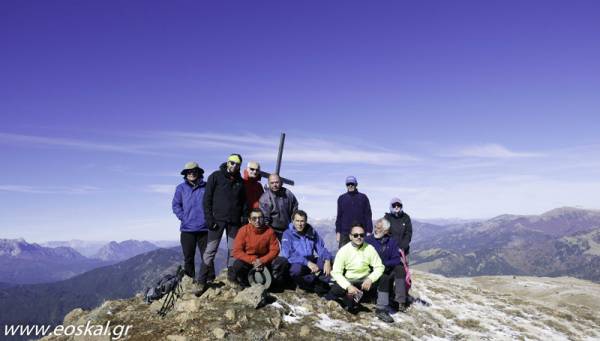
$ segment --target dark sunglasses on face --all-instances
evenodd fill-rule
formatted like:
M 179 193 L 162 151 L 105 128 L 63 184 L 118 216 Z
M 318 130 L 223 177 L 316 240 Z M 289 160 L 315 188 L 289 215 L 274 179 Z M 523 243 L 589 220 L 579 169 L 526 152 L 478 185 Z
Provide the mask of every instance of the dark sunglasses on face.
M 255 168 L 249 168 L 250 171 L 256 171 L 259 169 Z
M 403 207 L 402 204 L 398 203 L 396 203 L 392 204 L 392 207 L 395 208 L 401 208 Z
M 255 217 L 250 217 L 250 220 L 253 221 L 259 221 L 263 220 L 263 218 L 261 215 L 260 217 L 254 216 Z
M 363 233 L 353 233 L 355 234 L 350 234 L 355 238 L 364 238 L 365 236 L 365 234 Z
M 237 163 L 232 161 L 228 161 L 228 164 L 233 166 L 234 165 L 240 165 Z
M 356 184 L 352 183 L 347 183 L 346 186 L 356 186 Z

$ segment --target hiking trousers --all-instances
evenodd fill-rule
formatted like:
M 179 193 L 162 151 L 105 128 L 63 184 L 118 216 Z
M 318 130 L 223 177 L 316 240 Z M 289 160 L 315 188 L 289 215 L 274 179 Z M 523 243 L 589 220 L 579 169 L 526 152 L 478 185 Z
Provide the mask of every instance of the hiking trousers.
M 289 264 L 287 262 L 285 258 L 281 257 L 278 257 L 270 263 L 264 265 L 268 268 L 272 276 L 272 282 L 271 287 L 281 285 L 281 282 Z M 233 277 L 231 279 L 243 286 L 250 286 L 247 278 L 250 270 L 254 267 L 252 265 L 236 258 L 231 268 Z
M 304 264 L 298 263 L 291 263 L 289 269 L 289 273 L 291 277 L 298 287 L 302 289 L 314 290 L 315 285 L 321 285 L 321 288 L 328 288 L 331 277 L 324 274 L 323 271 L 325 259 L 313 257 L 311 260 L 314 263 L 319 267 L 320 273 L 317 275 L 311 272 L 310 268 Z
M 229 278 L 233 277 L 231 268 L 235 259 L 233 258 L 232 253 L 233 242 L 240 226 L 226 223 L 219 222 L 218 227 L 214 230 L 208 230 L 208 240 L 206 249 L 203 255 L 203 260 L 198 280 L 201 284 L 205 284 L 209 281 L 213 281 L 215 278 L 215 273 L 214 260 L 216 256 L 223 233 L 226 232 L 227 236 L 227 265 Z
M 393 300 L 401 305 L 405 305 L 407 300 L 407 292 L 408 292 L 405 279 L 406 273 L 402 264 L 392 267 L 387 267 L 383 275 L 378 279 L 379 284 L 377 292 L 377 308 L 382 309 L 389 304 L 389 302 Z
M 201 262 L 202 262 L 202 258 L 207 246 L 208 235 L 208 231 L 200 231 L 198 232 L 181 232 L 180 237 L 180 241 L 184 258 L 184 266 L 185 274 L 190 277 L 195 279 L 195 264 L 196 246 L 200 253 Z M 214 271 L 213 274 L 214 277 Z

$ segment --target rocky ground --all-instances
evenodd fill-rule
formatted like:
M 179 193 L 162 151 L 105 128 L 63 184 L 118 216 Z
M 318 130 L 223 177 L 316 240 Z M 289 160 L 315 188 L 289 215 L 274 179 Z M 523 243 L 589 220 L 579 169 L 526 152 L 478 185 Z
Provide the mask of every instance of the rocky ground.
M 192 287 L 190 278 L 183 279 L 183 296 L 175 302 L 174 309 L 162 318 L 156 312 L 162 303 L 145 304 L 141 295 L 127 300 L 108 301 L 92 311 L 74 310 L 65 317 L 64 324 L 85 325 L 89 320 L 93 324 L 124 324 L 133 326 L 124 340 L 212 340 L 217 339 L 240 340 L 294 339 L 305 340 L 365 339 L 382 340 L 600 340 L 600 285 L 571 278 L 502 277 L 448 278 L 423 272 L 414 272 L 412 294 L 432 304 L 431 305 L 413 304 L 406 313 L 393 314 L 395 322 L 390 324 L 379 321 L 374 314 L 374 305 L 365 304 L 367 310 L 351 316 L 335 302 L 329 302 L 300 290 L 271 294 L 274 301 L 258 310 L 253 307 L 253 294 L 249 289 L 240 292 L 224 281 L 222 287 L 209 289 L 199 298 L 190 293 Z M 83 338 L 48 336 L 43 340 L 83 340 Z M 87 340 L 110 340 L 109 336 L 84 339 Z

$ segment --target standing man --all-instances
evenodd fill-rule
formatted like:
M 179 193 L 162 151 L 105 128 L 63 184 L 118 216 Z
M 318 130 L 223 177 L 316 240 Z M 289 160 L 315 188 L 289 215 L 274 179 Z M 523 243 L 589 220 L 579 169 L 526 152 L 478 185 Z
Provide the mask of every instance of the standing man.
M 204 201 L 204 210 L 206 222 L 209 230 L 208 235 L 208 243 L 204 254 L 203 261 L 198 281 L 200 286 L 204 286 L 209 281 L 214 280 L 214 261 L 223 232 L 227 232 L 228 255 L 227 259 L 228 275 L 229 280 L 234 278 L 233 272 L 231 268 L 234 262 L 231 252 L 233 241 L 241 224 L 242 217 L 246 203 L 245 192 L 242 179 L 239 171 L 242 161 L 242 157 L 238 154 L 231 154 L 225 163 L 221 164 L 220 168 L 208 177 Z
M 249 210 L 256 208 L 259 208 L 259 200 L 261 196 L 264 192 L 264 190 L 260 182 L 261 181 L 260 168 L 260 164 L 255 161 L 249 161 L 246 168 L 243 173 L 243 180 L 245 189 L 247 206 Z
M 291 221 L 292 214 L 298 209 L 298 201 L 292 192 L 282 186 L 281 178 L 276 174 L 271 174 L 268 179 L 269 190 L 262 194 L 259 201 L 260 208 L 264 214 L 266 222 L 275 230 L 278 240 L 281 240 L 282 234 L 288 227 Z
M 204 170 L 195 162 L 187 162 L 181 172 L 185 180 L 176 187 L 175 193 L 172 202 L 172 211 L 176 215 L 180 222 L 180 239 L 182 250 L 184 257 L 184 266 L 185 274 L 195 280 L 195 259 L 196 247 L 198 247 L 202 258 L 207 245 L 208 230 L 206 224 L 204 214 L 203 204 L 206 182 L 203 181 L 203 176 Z
M 338 249 L 350 241 L 349 236 L 351 227 L 355 223 L 360 223 L 364 227 L 367 234 L 372 233 L 372 213 L 369 200 L 365 194 L 358 192 L 357 187 L 357 179 L 353 176 L 346 177 L 346 184 L 347 192 L 339 196 L 337 203 L 336 234 L 336 240 L 339 244 Z
M 403 206 L 402 201 L 398 198 L 393 198 L 390 202 L 390 213 L 385 213 L 385 218 L 389 221 L 391 225 L 389 233 L 397 242 L 399 246 L 403 251 L 406 256 L 409 254 L 409 246 L 412 236 L 412 225 L 410 216 L 403 211 Z

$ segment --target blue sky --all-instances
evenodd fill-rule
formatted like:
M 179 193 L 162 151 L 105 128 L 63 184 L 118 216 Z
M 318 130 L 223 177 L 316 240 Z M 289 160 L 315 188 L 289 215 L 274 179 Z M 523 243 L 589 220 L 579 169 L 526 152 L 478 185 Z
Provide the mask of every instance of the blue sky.
M 357 175 L 360 190 L 370 195 L 375 215 L 383 215 L 392 196 L 404 199 L 406 211 L 416 218 L 483 218 L 505 213 L 537 214 L 562 205 L 598 208 L 600 188 L 600 95 L 599 3 L 595 1 L 513 1 L 347 2 L 229 2 L 3 1 L 0 5 L 0 152 L 0 224 L 4 238 L 24 237 L 33 241 L 64 239 L 177 239 L 177 222 L 170 210 L 170 199 L 184 162 L 196 159 L 209 173 L 233 151 L 261 162 L 267 171 L 273 168 L 280 131 L 288 133 L 282 175 L 297 181 L 292 189 L 311 218 L 334 217 L 336 197 L 343 192 L 345 175 Z

